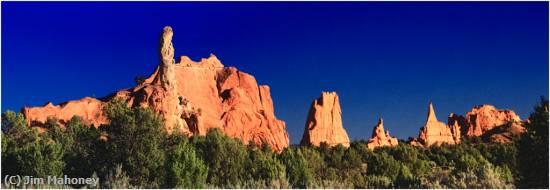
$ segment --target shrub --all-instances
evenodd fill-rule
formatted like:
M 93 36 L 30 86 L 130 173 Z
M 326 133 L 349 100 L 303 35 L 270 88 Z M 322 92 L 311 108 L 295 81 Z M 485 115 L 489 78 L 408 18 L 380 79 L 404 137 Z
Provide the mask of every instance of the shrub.
M 248 171 L 251 178 L 262 181 L 269 182 L 277 180 L 281 180 L 286 178 L 285 170 L 285 166 L 279 161 L 271 151 L 262 150 L 254 149 L 249 149 L 248 151 L 247 167 L 246 171 Z
M 11 135 L 11 137 L 15 138 L 19 138 L 19 134 L 23 133 L 25 132 L 23 131 L 28 129 L 26 123 L 27 123 L 22 113 L 16 113 L 10 110 L 8 110 L 2 114 L 2 132 Z
M 178 145 L 172 150 L 168 153 L 166 166 L 167 172 L 167 187 L 172 188 L 203 188 L 206 183 L 206 178 L 208 173 L 207 168 L 205 164 L 196 154 L 193 146 L 192 146 L 184 142 Z
M 151 110 L 147 108 L 129 108 L 123 100 L 116 99 L 105 106 L 104 111 L 110 122 L 109 124 L 100 126 L 100 130 L 106 134 L 108 138 L 104 145 L 103 160 L 101 163 L 109 168 L 113 168 L 117 164 L 122 164 L 130 178 L 130 184 L 138 186 L 159 187 L 164 180 L 163 167 L 165 156 L 161 146 L 165 139 L 166 135 L 162 120 Z
M 399 175 L 401 171 L 401 163 L 393 158 L 393 157 L 385 152 L 380 152 L 380 153 L 373 155 L 370 160 L 369 158 L 368 167 L 368 174 L 371 175 L 385 176 L 391 179 L 392 182 L 396 180 Z
M 18 148 L 14 153 L 15 159 L 16 160 L 15 164 L 19 167 L 17 175 L 25 175 L 39 177 L 44 178 L 48 176 L 61 176 L 63 173 L 63 169 L 65 164 L 62 159 L 63 153 L 62 149 L 62 145 L 50 139 L 45 138 L 41 138 L 37 142 L 28 144 L 22 148 Z
M 280 160 L 285 164 L 287 174 L 289 181 L 293 188 L 305 188 L 313 184 L 314 180 L 312 171 L 308 165 L 307 159 L 302 152 L 302 149 L 307 149 L 302 147 L 296 148 L 298 147 L 290 147 L 285 149 L 280 156 Z
M 137 84 L 135 85 L 140 85 L 144 83 L 146 79 L 146 77 L 142 76 L 137 76 L 135 77 L 134 78 L 134 82 Z
M 388 177 L 384 176 L 372 175 L 368 175 L 366 178 L 366 184 L 365 188 L 368 189 L 387 189 L 392 188 L 392 180 Z
M 123 189 L 138 188 L 135 186 L 131 185 L 129 177 L 126 174 L 123 170 L 121 164 L 118 164 L 107 174 L 105 182 L 103 182 L 102 187 L 106 189 Z
M 4 134 L 2 136 L 2 175 L 25 175 L 38 177 L 55 176 L 59 176 L 63 174 L 63 168 L 65 164 L 62 159 L 63 157 L 63 148 L 61 143 L 45 135 L 39 135 L 36 129 L 27 127 L 26 122 L 22 114 L 9 111 L 2 114 L 2 130 Z
M 245 164 L 247 157 L 246 147 L 242 143 L 242 142 L 228 137 L 223 134 L 219 128 L 209 129 L 206 137 L 195 137 L 192 142 L 195 146 L 201 158 L 205 161 L 208 168 L 208 173 L 207 182 L 214 187 L 223 188 L 227 188 L 233 186 L 239 186 L 246 178 Z
M 93 173 L 99 169 L 98 164 L 98 152 L 97 152 L 100 135 L 99 131 L 94 127 L 87 126 L 83 125 L 80 117 L 74 116 L 66 125 L 66 133 L 65 135 L 67 139 L 73 139 L 67 141 L 72 141 L 72 146 L 66 148 L 64 159 L 66 163 L 66 166 L 64 170 L 64 173 L 72 177 L 90 177 Z
M 502 169 L 496 168 L 490 163 L 486 163 L 477 168 L 473 169 L 469 169 L 466 171 L 460 171 L 457 175 L 452 177 L 449 183 L 452 188 L 487 189 L 506 189 L 515 188 L 512 181 L 505 179 L 505 174 Z

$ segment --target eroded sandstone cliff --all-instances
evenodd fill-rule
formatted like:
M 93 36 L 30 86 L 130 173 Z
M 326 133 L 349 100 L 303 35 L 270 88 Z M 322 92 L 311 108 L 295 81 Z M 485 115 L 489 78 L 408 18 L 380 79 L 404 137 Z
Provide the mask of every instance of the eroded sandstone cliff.
M 275 150 L 280 151 L 289 145 L 289 139 L 285 127 L 285 122 L 277 119 L 275 115 L 269 87 L 265 85 L 258 86 L 255 78 L 251 75 L 238 70 L 233 67 L 226 67 L 213 55 L 196 63 L 184 55 L 180 58 L 180 62 L 176 64 L 174 58 L 174 48 L 172 42 L 173 30 L 169 27 L 165 27 L 161 39 L 161 62 L 151 76 L 135 87 L 119 91 L 100 100 L 87 97 L 80 100 L 70 101 L 57 106 L 50 104 L 43 107 L 24 107 L 22 111 L 31 126 L 39 126 L 44 124 L 48 117 L 56 117 L 62 125 L 75 115 L 82 117 L 85 123 L 97 126 L 108 122 L 102 111 L 104 105 L 115 98 L 119 98 L 127 102 L 129 106 L 149 107 L 164 118 L 166 130 L 170 132 L 178 130 L 189 135 L 204 135 L 209 128 L 220 128 L 229 136 L 239 138 L 245 143 L 252 141 L 257 144 L 266 144 Z
M 494 128 L 502 126 L 509 123 L 515 123 L 521 121 L 518 115 L 514 111 L 510 110 L 497 110 L 494 106 L 490 105 L 483 105 L 479 106 L 475 106 L 470 112 L 466 113 L 466 124 L 467 130 L 466 137 L 474 137 L 481 136 L 494 129 Z
M 46 123 L 46 122 L 49 117 L 53 117 L 59 119 L 60 124 L 63 125 L 67 123 L 74 115 L 79 115 L 82 119 L 84 124 L 89 125 L 93 125 L 97 127 L 102 124 L 104 124 L 108 121 L 102 111 L 104 104 L 104 102 L 94 98 L 86 97 L 79 100 L 74 100 L 63 103 L 59 105 L 54 105 L 50 102 L 45 105 L 41 107 L 24 107 L 22 110 L 23 115 L 25 116 L 29 126 L 41 126 Z

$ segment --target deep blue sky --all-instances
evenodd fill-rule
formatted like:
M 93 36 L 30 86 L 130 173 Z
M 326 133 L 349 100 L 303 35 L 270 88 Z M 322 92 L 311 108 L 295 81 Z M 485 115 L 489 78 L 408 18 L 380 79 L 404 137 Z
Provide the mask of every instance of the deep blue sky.
M 150 74 L 158 63 L 158 42 L 163 25 L 173 26 L 176 56 L 189 55 L 194 61 L 213 53 L 227 66 L 234 66 L 255 76 L 259 83 L 270 85 L 277 117 L 286 121 L 291 143 L 298 143 L 302 135 L 306 117 L 311 101 L 323 91 L 335 91 L 339 94 L 343 112 L 343 123 L 351 139 L 368 139 L 379 116 L 384 118 L 386 130 L 404 140 L 409 136 L 416 136 L 426 117 L 428 101 L 433 100 L 438 119 L 446 122 L 446 116 L 451 112 L 463 114 L 478 104 L 492 104 L 499 108 L 513 109 L 523 118 L 527 117 L 541 95 L 548 97 L 549 64 L 548 59 L 548 2 L 515 3 L 441 2 L 414 2 L 290 3 L 286 2 L 242 3 L 213 2 L 205 3 L 177 2 L 149 3 L 108 3 L 104 2 L 52 3 L 2 2 L 2 9 L 1 110 L 18 110 L 25 105 L 42 105 L 49 101 L 57 103 L 86 96 L 102 97 L 119 89 L 134 86 L 134 76 Z

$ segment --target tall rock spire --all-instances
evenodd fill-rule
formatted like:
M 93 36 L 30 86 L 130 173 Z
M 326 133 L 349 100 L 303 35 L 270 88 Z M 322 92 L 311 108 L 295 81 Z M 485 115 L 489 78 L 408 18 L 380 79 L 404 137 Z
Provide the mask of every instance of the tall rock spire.
M 169 25 L 163 28 L 163 32 L 160 43 L 161 47 L 160 53 L 161 57 L 160 73 L 159 77 L 160 77 L 161 84 L 165 89 L 171 88 L 175 88 L 175 75 L 174 66 L 175 62 L 174 57 L 174 48 L 172 43 L 173 31 Z
M 178 90 L 175 71 L 174 48 L 172 43 L 173 31 L 170 26 L 164 27 L 160 42 L 160 50 L 161 60 L 158 77 L 160 81 L 161 86 L 164 90 L 155 89 L 156 93 L 152 93 L 152 97 L 160 102 L 151 105 L 152 108 L 163 115 L 168 133 L 171 133 L 175 128 L 185 133 L 189 133 L 189 127 L 182 116 L 184 112 L 183 107 L 183 97 L 179 95 Z
M 435 113 L 433 106 L 431 101 L 430 100 L 428 114 L 427 118 L 427 122 L 431 122 L 436 121 L 434 122 L 438 121 L 436 116 Z
M 165 26 L 163 30 L 163 31 L 161 39 L 161 58 L 163 63 L 166 64 L 166 59 L 169 63 L 171 60 L 173 65 L 174 55 L 174 48 L 172 42 L 173 35 L 173 31 L 171 27 L 169 26 Z
M 435 145 L 439 145 L 444 143 L 451 144 L 457 144 L 454 134 L 452 132 L 450 127 L 443 123 L 438 121 L 436 117 L 432 102 L 430 102 L 429 105 L 427 120 L 423 127 L 421 128 L 418 139 L 422 144 L 428 146 Z M 416 144 L 415 142 L 411 144 Z

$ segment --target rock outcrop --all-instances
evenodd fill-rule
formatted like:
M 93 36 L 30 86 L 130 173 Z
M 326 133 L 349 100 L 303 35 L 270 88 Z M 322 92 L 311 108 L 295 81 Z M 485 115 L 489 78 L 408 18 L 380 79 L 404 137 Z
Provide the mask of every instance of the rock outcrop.
M 517 115 L 511 110 L 500 110 L 491 105 L 482 105 L 478 106 L 475 106 L 471 111 L 466 113 L 466 118 L 460 115 L 452 114 L 449 117 L 448 123 L 451 127 L 454 123 L 459 126 L 461 134 L 468 138 L 477 137 L 481 137 L 484 141 L 506 143 L 511 142 L 519 137 L 525 130 L 518 115 Z
M 454 140 L 454 144 L 457 144 L 461 142 L 461 137 L 463 136 L 467 138 L 478 137 L 487 142 L 495 142 L 506 143 L 511 142 L 518 138 L 525 130 L 519 117 L 511 110 L 499 110 L 491 105 L 481 105 L 473 108 L 470 112 L 466 113 L 466 117 L 452 113 L 449 116 L 447 125 L 450 130 L 451 135 Z M 435 133 L 439 133 L 435 139 L 441 139 L 437 141 L 453 144 L 450 140 L 447 129 L 444 129 L 441 124 L 440 127 L 431 127 L 444 130 Z M 411 144 L 423 144 L 419 141 L 425 141 L 428 135 L 423 127 L 419 139 L 415 139 L 411 140 Z M 435 118 L 435 113 L 434 116 L 428 116 L 428 120 Z M 430 113 L 433 112 L 433 108 L 430 108 Z M 431 124 L 435 126 L 439 124 Z
M 181 132 L 189 134 L 190 130 L 188 125 L 185 121 L 185 117 L 182 117 L 183 113 L 183 103 L 180 99 L 175 71 L 174 48 L 172 42 L 173 32 L 171 27 L 167 26 L 164 29 L 161 39 L 161 63 L 159 66 L 159 73 L 154 80 L 156 84 L 147 86 L 151 89 L 150 99 L 157 101 L 155 102 L 149 102 L 149 106 L 155 111 L 164 117 L 166 129 L 170 134 L 175 128 Z M 143 106 L 147 105 L 143 102 Z
M 255 78 L 251 75 L 238 70 L 233 67 L 225 67 L 214 55 L 196 62 L 185 56 L 180 57 L 180 61 L 176 64 L 174 58 L 174 48 L 172 42 L 173 30 L 169 27 L 165 27 L 161 38 L 160 63 L 151 76 L 135 87 L 118 91 L 100 100 L 92 98 L 85 98 L 81 100 L 73 101 L 56 106 L 50 104 L 43 107 L 24 107 L 22 111 L 31 125 L 36 126 L 42 125 L 48 117 L 57 117 L 61 123 L 68 121 L 74 115 L 83 117 L 84 122 L 98 126 L 108 122 L 102 111 L 102 107 L 108 102 L 118 97 L 127 102 L 129 106 L 149 107 L 164 118 L 166 130 L 172 132 L 177 130 L 189 135 L 205 135 L 209 128 L 220 128 L 229 136 L 241 139 L 244 143 L 253 142 L 259 145 L 266 144 L 278 152 L 289 146 L 289 140 L 284 121 L 278 120 L 275 115 L 269 87 L 265 85 L 258 86 Z
M 104 104 L 104 102 L 94 98 L 86 97 L 79 100 L 75 100 L 66 102 L 59 105 L 54 105 L 50 102 L 42 107 L 26 107 L 22 109 L 23 116 L 25 116 L 29 126 L 40 126 L 44 125 L 49 117 L 54 118 L 58 120 L 60 125 L 64 125 L 75 115 L 82 117 L 82 122 L 87 125 L 93 125 L 97 127 L 108 122 L 108 120 L 105 116 L 102 111 Z
M 390 136 L 389 131 L 384 131 L 383 121 L 382 118 L 380 118 L 377 125 L 374 127 L 371 139 L 368 142 L 367 147 L 372 150 L 373 149 L 377 147 L 388 146 L 397 146 L 398 144 L 398 139 Z
M 320 97 L 312 102 L 308 115 L 303 136 L 301 142 L 302 145 L 320 146 L 323 142 L 330 146 L 334 146 L 341 144 L 346 147 L 349 147 L 350 142 L 347 133 L 343 127 L 341 116 L 341 109 L 338 96 L 335 92 L 323 92 Z
M 494 106 L 490 105 L 481 105 L 473 108 L 470 112 L 466 113 L 467 130 L 466 137 L 478 137 L 492 130 L 496 127 L 502 126 L 510 122 L 512 123 L 521 121 L 519 117 L 511 110 L 497 110 Z
M 411 142 L 411 144 L 421 144 L 425 146 L 440 145 L 444 143 L 449 144 L 456 144 L 461 141 L 456 142 L 460 139 L 460 131 L 458 126 L 450 127 L 443 123 L 438 121 L 432 104 L 430 101 L 427 119 L 425 125 L 421 128 L 418 139 L 417 138 L 418 142 Z

